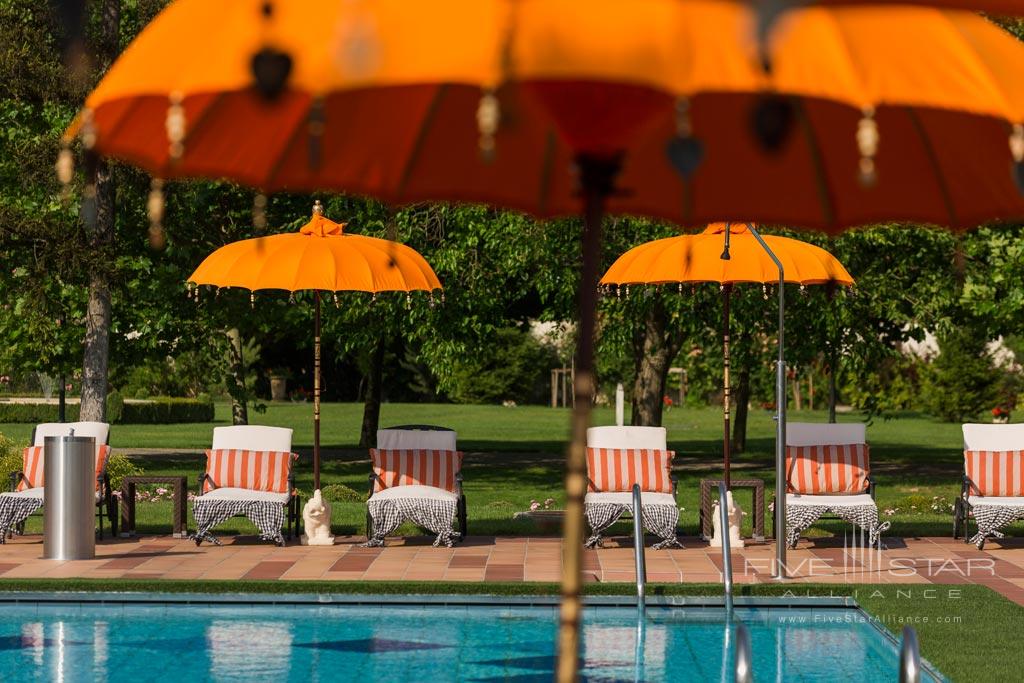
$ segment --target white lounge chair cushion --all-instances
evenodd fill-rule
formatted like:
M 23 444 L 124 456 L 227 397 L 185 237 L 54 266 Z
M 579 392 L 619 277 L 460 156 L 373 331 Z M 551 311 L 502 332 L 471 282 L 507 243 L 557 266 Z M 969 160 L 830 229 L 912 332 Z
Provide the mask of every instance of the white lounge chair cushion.
M 1002 506 L 1009 507 L 1024 507 L 1024 497 L 1014 496 L 968 496 L 968 502 L 972 507 L 978 505 Z
M 457 435 L 455 431 L 449 430 L 416 430 L 394 429 L 379 429 L 377 433 L 377 449 L 382 450 L 457 450 Z
M 667 450 L 667 430 L 662 427 L 620 426 L 599 426 L 588 428 L 587 433 L 587 447 L 592 448 L 645 449 Z
M 965 450 L 1009 451 L 1024 449 L 1024 424 L 1020 423 L 1014 424 L 968 423 L 962 425 Z
M 228 449 L 260 451 L 291 452 L 293 429 L 258 425 L 238 425 L 213 428 L 212 450 Z
M 404 498 L 415 498 L 433 500 L 445 500 L 458 501 L 458 494 L 439 488 L 422 485 L 405 485 L 401 486 L 391 487 L 383 490 L 377 491 L 370 497 L 368 502 Z
M 786 501 L 787 506 L 801 505 L 812 506 L 823 506 L 831 508 L 840 507 L 856 507 L 868 505 L 875 506 L 876 504 L 870 494 L 864 493 L 865 494 L 847 495 L 813 495 L 787 494 Z
M 632 506 L 632 492 L 588 492 L 585 497 L 585 504 L 619 504 Z M 642 492 L 641 501 L 642 505 L 663 505 L 676 506 L 676 501 L 673 495 L 669 493 Z
M 862 423 L 814 423 L 788 422 L 786 426 L 786 446 L 840 445 L 866 443 L 866 425 Z
M 250 501 L 287 503 L 289 499 L 289 493 L 282 493 L 252 490 L 242 488 L 225 487 L 215 489 L 206 493 L 199 497 L 199 500 L 210 501 L 222 500 L 231 501 Z

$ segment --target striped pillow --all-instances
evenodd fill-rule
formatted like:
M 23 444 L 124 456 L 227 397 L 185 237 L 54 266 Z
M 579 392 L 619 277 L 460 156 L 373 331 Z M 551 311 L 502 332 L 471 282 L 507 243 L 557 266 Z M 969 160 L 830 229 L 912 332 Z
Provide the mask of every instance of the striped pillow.
M 672 493 L 672 484 L 670 474 L 674 452 L 656 449 L 631 449 L 587 448 L 588 492 L 618 492 L 631 491 L 634 483 L 640 484 L 641 491 L 647 492 Z
M 869 448 L 867 444 L 787 446 L 786 453 L 787 488 L 790 493 L 806 494 L 861 494 L 868 488 L 869 460 Z
M 254 451 L 239 449 L 216 449 L 206 451 L 207 459 L 206 472 L 217 488 L 239 488 L 256 491 L 283 493 L 289 493 L 288 480 L 292 463 L 298 457 L 295 453 L 274 451 Z M 204 479 L 204 493 L 210 491 L 213 487 L 208 479 Z
M 972 483 L 972 491 L 983 496 L 1024 496 L 1024 451 L 1017 450 L 1007 451 L 979 451 L 965 450 L 965 473 Z
M 25 478 L 20 481 L 17 487 L 18 491 L 45 486 L 44 467 L 44 446 L 31 446 L 24 449 L 23 454 L 23 471 Z M 96 480 L 95 487 L 99 491 L 99 478 L 105 470 L 111 449 L 110 445 L 102 444 L 97 447 L 95 469 Z
M 461 470 L 463 452 L 447 450 L 411 449 L 370 449 L 373 470 L 381 489 L 407 485 L 424 485 L 442 489 L 456 493 L 456 476 Z

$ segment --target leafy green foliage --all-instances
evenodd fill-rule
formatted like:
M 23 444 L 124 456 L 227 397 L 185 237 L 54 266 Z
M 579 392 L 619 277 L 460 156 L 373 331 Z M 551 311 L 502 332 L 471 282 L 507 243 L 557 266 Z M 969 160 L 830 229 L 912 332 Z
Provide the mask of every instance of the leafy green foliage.
M 143 468 L 122 454 L 116 453 L 109 456 L 107 466 L 107 473 L 111 482 L 111 486 L 113 490 L 120 490 L 125 476 L 139 476 L 144 474 Z
M 548 389 L 550 369 L 558 363 L 556 354 L 528 333 L 514 328 L 498 330 L 490 344 L 457 362 L 453 371 L 451 397 L 458 403 L 499 403 L 506 400 L 511 400 L 517 403 L 541 403 Z
M 337 483 L 324 486 L 321 490 L 321 494 L 324 499 L 330 502 L 355 503 L 361 503 L 366 501 L 366 495 L 360 493 L 346 485 Z
M 23 465 L 22 450 L 14 441 L 0 433 L 0 490 L 6 491 L 10 481 L 10 476 L 14 473 L 22 470 Z
M 940 354 L 931 364 L 924 376 L 923 397 L 928 412 L 948 422 L 963 422 L 977 418 L 982 412 L 992 409 L 998 400 L 997 386 L 1000 371 L 993 367 L 992 360 L 986 349 L 985 338 L 979 338 L 969 330 L 957 330 L 940 339 Z
M 208 423 L 214 419 L 214 405 L 208 396 L 203 399 L 192 399 L 157 397 L 141 402 L 125 402 L 115 390 L 107 396 L 107 421 L 112 424 L 162 424 L 185 423 Z M 56 422 L 58 418 L 58 405 L 51 403 L 5 403 L 0 403 L 0 423 L 38 424 L 45 422 Z M 79 414 L 79 407 L 77 403 L 66 405 L 66 421 L 77 421 Z

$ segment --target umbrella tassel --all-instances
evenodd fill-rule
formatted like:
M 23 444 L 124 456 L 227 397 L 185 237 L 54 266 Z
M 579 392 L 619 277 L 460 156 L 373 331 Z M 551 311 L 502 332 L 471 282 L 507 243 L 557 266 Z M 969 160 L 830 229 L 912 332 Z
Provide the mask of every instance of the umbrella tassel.
M 184 109 L 182 105 L 183 95 L 180 91 L 174 91 L 169 94 L 169 102 L 165 122 L 165 127 L 167 136 L 169 157 L 172 162 L 178 162 L 184 154 L 184 142 L 186 130 L 186 121 Z
M 874 118 L 875 111 L 873 107 L 868 107 L 863 110 L 856 134 L 856 140 L 860 154 L 859 169 L 859 180 L 862 186 L 866 188 L 873 187 L 877 181 L 877 173 L 875 161 L 880 140 L 877 122 Z
M 693 136 L 689 99 L 679 97 L 676 101 L 675 110 L 676 136 L 667 143 L 665 151 L 671 163 L 678 173 L 686 180 L 692 177 L 702 162 L 704 155 L 704 145 L 700 140 Z
M 74 171 L 74 158 L 67 141 L 62 141 L 60 151 L 55 166 L 56 175 L 61 185 L 61 199 L 62 203 L 66 203 L 70 199 L 71 191 L 71 183 L 73 179 Z
M 267 224 L 266 211 L 268 203 L 268 197 L 260 191 L 254 195 L 253 203 L 252 218 L 254 227 L 257 231 L 261 231 L 265 229 Z
M 486 163 L 492 163 L 495 157 L 496 147 L 495 139 L 500 123 L 501 116 L 500 104 L 493 88 L 485 88 L 481 95 L 476 114 L 477 125 L 479 134 L 478 143 L 481 156 Z
M 164 185 L 163 180 L 159 178 L 152 178 L 151 187 L 147 202 L 147 212 L 150 225 L 148 231 L 150 247 L 155 250 L 160 250 L 165 246 L 166 240 L 162 223 L 165 211 L 165 197 L 163 189 Z
M 339 302 L 338 297 L 336 292 L 333 292 L 332 295 L 334 305 L 337 310 L 339 307 Z
M 1017 123 L 1013 125 L 1011 134 L 1009 140 L 1010 148 L 1013 160 L 1013 174 L 1018 190 L 1024 195 L 1024 125 Z
M 325 119 L 323 101 L 322 97 L 316 97 L 310 107 L 307 124 L 308 142 L 308 164 L 310 169 L 315 171 L 320 169 L 322 156 L 321 144 L 325 126 Z
M 250 293 L 250 304 L 252 309 L 256 308 L 255 307 L 255 297 L 254 293 Z

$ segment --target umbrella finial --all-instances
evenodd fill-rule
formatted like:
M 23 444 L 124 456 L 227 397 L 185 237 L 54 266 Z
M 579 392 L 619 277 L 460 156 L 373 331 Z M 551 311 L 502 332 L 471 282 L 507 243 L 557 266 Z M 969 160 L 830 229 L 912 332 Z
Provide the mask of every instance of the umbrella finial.
M 318 216 L 323 214 L 323 207 L 321 202 L 318 198 L 314 203 L 313 207 L 312 212 L 314 216 Z

